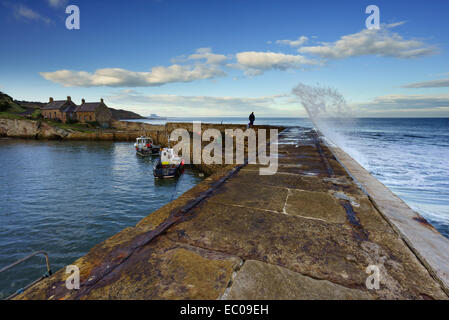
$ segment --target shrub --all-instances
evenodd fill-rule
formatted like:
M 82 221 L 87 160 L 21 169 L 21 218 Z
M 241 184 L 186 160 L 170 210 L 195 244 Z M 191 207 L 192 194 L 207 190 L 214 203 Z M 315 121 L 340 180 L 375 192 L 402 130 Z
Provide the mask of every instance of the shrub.
M 69 119 L 65 122 L 68 124 L 75 124 L 79 122 L 77 119 Z
M 34 119 L 42 119 L 43 117 L 43 116 L 40 109 L 36 109 L 31 115 L 31 118 Z
M 91 127 L 99 127 L 100 125 L 98 121 L 91 121 L 86 123 Z
M 0 112 L 6 111 L 9 107 L 9 106 L 10 105 L 5 102 L 0 102 Z

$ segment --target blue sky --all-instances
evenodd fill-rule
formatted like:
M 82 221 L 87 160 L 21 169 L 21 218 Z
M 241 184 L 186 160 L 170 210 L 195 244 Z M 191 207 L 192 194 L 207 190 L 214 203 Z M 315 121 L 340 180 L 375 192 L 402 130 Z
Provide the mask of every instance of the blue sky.
M 188 0 L 75 1 L 59 0 L 0 0 L 0 32 L 2 47 L 0 51 L 0 90 L 18 99 L 47 102 L 49 96 L 62 100 L 69 94 L 76 103 L 83 99 L 96 102 L 102 96 L 109 106 L 128 109 L 147 115 L 151 113 L 178 116 L 245 116 L 252 111 L 261 116 L 306 116 L 292 89 L 299 83 L 335 88 L 344 96 L 356 116 L 405 116 L 420 117 L 449 116 L 449 21 L 447 17 L 449 1 L 338 1 Z M 380 8 L 381 30 L 367 30 L 365 8 L 372 3 Z M 67 30 L 65 7 L 72 3 L 80 8 L 80 30 Z

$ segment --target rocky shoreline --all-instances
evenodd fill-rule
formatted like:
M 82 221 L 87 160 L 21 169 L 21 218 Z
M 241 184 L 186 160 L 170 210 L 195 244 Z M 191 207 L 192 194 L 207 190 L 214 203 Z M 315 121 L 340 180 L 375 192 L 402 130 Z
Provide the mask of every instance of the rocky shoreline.
M 165 130 L 164 126 L 154 126 L 149 124 L 120 121 L 112 121 L 110 129 L 91 129 L 87 128 L 82 130 L 78 130 L 67 128 L 62 128 L 52 125 L 45 121 L 37 120 L 15 119 L 8 119 L 0 118 L 0 137 L 5 137 L 29 139 L 44 139 L 67 140 L 94 140 L 117 141 L 133 141 L 139 136 L 147 134 L 153 134 Z

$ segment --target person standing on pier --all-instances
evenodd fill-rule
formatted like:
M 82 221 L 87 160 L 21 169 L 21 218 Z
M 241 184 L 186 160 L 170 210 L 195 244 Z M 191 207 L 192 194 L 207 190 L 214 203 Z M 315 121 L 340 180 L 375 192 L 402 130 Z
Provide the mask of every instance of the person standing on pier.
M 253 127 L 254 122 L 255 120 L 255 116 L 253 111 L 249 116 L 249 126 L 250 128 Z

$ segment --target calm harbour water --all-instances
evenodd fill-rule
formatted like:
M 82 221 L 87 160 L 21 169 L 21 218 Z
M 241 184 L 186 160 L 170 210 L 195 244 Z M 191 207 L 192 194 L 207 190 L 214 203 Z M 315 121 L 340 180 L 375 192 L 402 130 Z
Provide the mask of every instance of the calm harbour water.
M 187 169 L 177 185 L 175 180 L 154 181 L 152 174 L 152 160 L 136 157 L 132 142 L 92 142 L 44 141 L 0 139 L 0 181 L 2 188 L 0 195 L 0 267 L 7 265 L 34 251 L 45 250 L 49 252 L 53 271 L 68 264 L 85 254 L 95 245 L 125 228 L 134 225 L 144 217 L 186 191 L 203 179 L 195 172 Z M 449 119 L 353 119 L 349 122 L 335 123 L 332 130 L 338 138 L 339 145 L 377 178 L 428 220 L 445 236 L 449 237 L 449 153 Z M 45 272 L 44 258 L 36 257 L 11 271 L 0 275 L 0 299 L 37 278 Z M 308 119 L 275 118 L 256 118 L 256 124 L 313 127 Z M 247 123 L 247 118 L 173 118 L 165 120 L 144 120 L 150 123 L 163 123 L 167 121 L 198 121 L 218 123 Z
M 90 142 L 44 141 L 0 139 L 0 181 L 2 188 L 0 195 L 0 267 L 5 266 L 35 251 L 44 250 L 49 253 L 53 271 L 71 263 L 88 252 L 93 246 L 122 230 L 126 227 L 133 226 L 144 217 L 186 191 L 203 179 L 198 172 L 187 169 L 179 179 L 179 183 L 175 180 L 153 180 L 152 170 L 153 164 L 151 159 L 136 156 L 132 142 Z M 36 257 L 0 275 L 0 298 L 14 292 L 45 273 L 45 260 L 41 257 Z

